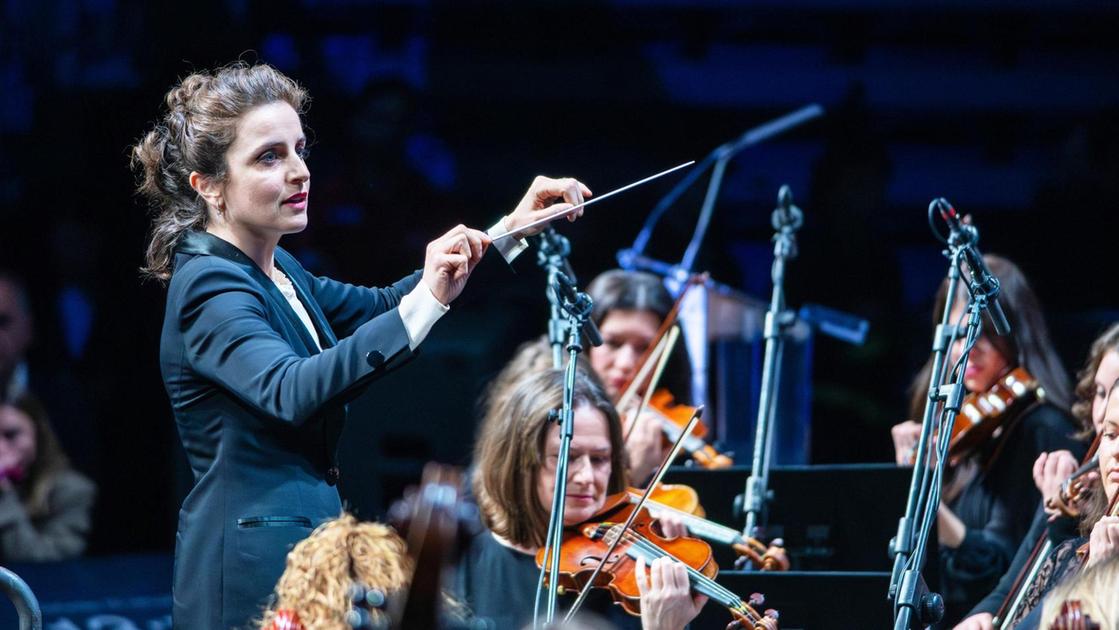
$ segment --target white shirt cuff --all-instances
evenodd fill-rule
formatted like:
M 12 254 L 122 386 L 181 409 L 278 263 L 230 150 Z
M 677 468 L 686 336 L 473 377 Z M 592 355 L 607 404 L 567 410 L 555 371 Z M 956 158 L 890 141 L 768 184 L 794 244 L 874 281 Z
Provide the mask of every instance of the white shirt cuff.
M 425 282 L 421 280 L 411 292 L 401 298 L 398 309 L 409 339 L 410 350 L 415 350 L 426 337 L 435 323 L 439 319 L 450 310 L 448 306 L 441 303 L 437 300 Z
M 528 248 L 528 244 L 524 238 L 518 239 L 511 237 L 507 237 L 494 241 L 493 245 L 509 264 L 521 253 Z M 491 239 L 509 232 L 504 225 L 504 217 L 487 230 L 487 234 Z

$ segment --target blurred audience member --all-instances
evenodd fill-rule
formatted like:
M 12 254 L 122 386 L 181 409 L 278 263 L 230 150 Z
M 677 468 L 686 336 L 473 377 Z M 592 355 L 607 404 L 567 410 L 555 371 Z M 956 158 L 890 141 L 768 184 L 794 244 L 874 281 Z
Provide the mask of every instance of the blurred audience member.
M 32 318 L 26 292 L 21 282 L 11 273 L 0 269 L 0 402 L 17 399 L 27 388 L 28 378 L 28 370 L 26 362 L 26 353 L 32 339 Z
M 97 478 L 99 467 L 99 441 L 93 420 L 85 383 L 87 379 L 74 374 L 71 361 L 59 347 L 51 345 L 55 339 L 64 339 L 67 335 L 53 332 L 55 326 L 36 322 L 26 284 L 15 274 L 0 268 L 0 402 L 16 400 L 28 391 L 34 391 L 48 408 L 64 452 L 70 453 L 74 468 Z M 33 342 L 39 355 L 29 361 L 29 355 Z M 100 389 L 112 389 L 107 380 Z M 63 328 L 69 324 L 60 323 Z
M 26 392 L 10 402 L 0 403 L 0 563 L 12 562 L 61 560 L 78 556 L 84 551 L 90 527 L 90 515 L 96 490 L 92 482 L 72 469 L 51 428 L 44 408 L 31 394 Z

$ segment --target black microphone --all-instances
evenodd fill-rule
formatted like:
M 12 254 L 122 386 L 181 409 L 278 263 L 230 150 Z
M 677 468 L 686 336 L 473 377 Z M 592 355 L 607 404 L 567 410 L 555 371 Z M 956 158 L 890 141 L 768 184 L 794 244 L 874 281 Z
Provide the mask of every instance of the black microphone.
M 778 205 L 771 217 L 771 225 L 776 230 L 781 230 L 787 227 L 797 231 L 803 224 L 803 213 L 793 202 L 793 197 L 791 189 L 788 185 L 782 185 L 778 194 Z
M 565 273 L 561 271 L 557 271 L 555 275 L 556 282 L 555 287 L 558 294 L 562 300 L 572 304 L 577 304 L 580 300 L 577 289 L 572 279 Z
M 554 286 L 561 299 L 576 306 L 581 310 L 590 310 L 592 305 L 590 298 L 584 293 L 579 292 L 571 278 L 562 271 L 556 271 L 555 276 L 556 281 Z M 583 323 L 582 330 L 591 346 L 600 346 L 603 342 L 601 335 L 595 323 L 588 316 Z
M 956 209 L 944 198 L 938 198 L 932 202 L 950 229 L 949 244 L 963 246 L 966 262 L 971 274 L 972 284 L 987 297 L 987 313 L 996 333 L 1001 336 L 1011 333 L 1011 327 L 998 300 L 1000 285 L 999 279 L 991 273 L 977 247 L 978 233 L 974 226 L 962 222 Z

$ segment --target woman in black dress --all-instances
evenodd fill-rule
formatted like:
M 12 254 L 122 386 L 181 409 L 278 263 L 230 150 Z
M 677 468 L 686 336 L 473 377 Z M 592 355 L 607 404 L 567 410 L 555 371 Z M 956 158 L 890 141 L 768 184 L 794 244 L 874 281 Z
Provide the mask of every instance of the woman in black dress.
M 1002 421 L 1003 431 L 948 471 L 937 520 L 941 582 L 938 587 L 946 602 L 945 624 L 950 627 L 995 586 L 998 578 L 1004 574 L 1029 527 L 1041 497 L 1032 480 L 1033 465 L 1042 453 L 1067 450 L 1080 458 L 1087 445 L 1075 436 L 1078 428 L 1069 415 L 1069 380 L 1051 343 L 1039 301 L 1018 267 L 1002 257 L 986 256 L 988 267 L 1002 281 L 999 299 L 1011 326 L 1011 335 L 996 336 L 984 316 L 983 332 L 972 350 L 963 381 L 968 392 L 985 392 L 1013 369 L 1021 366 L 1037 381 L 1044 393 L 1043 398 Z M 916 421 L 907 421 L 892 428 L 898 464 L 907 465 L 921 429 Z M 919 418 L 923 409 L 929 381 L 930 362 L 914 380 L 912 414 Z M 961 288 L 949 321 L 960 323 L 968 301 L 965 289 Z M 942 314 L 947 295 L 947 283 L 943 283 L 933 313 Z M 951 348 L 949 364 L 954 364 L 963 351 L 962 339 Z

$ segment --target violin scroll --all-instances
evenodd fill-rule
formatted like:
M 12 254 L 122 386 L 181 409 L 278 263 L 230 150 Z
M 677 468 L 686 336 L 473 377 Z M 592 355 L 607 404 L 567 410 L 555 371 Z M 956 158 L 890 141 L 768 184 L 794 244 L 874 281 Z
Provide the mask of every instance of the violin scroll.
M 1046 499 L 1045 507 L 1052 512 L 1056 512 L 1071 518 L 1078 518 L 1080 514 L 1080 506 L 1086 494 L 1092 491 L 1099 479 L 1099 469 L 1098 458 L 1093 457 L 1071 476 L 1063 482 L 1057 495 Z M 1097 441 L 1092 447 L 1098 446 L 1098 436 Z
M 783 544 L 783 538 L 774 538 L 768 546 L 753 538 L 745 538 L 743 543 L 737 543 L 731 546 L 739 556 L 735 562 L 735 568 L 743 568 L 748 562 L 753 568 L 765 571 L 787 571 L 790 567 L 790 562 Z

